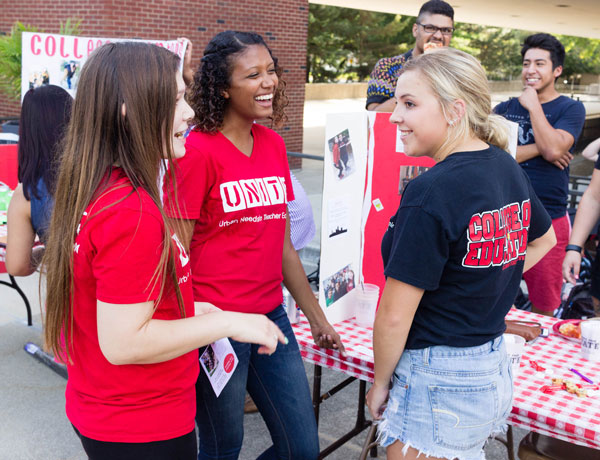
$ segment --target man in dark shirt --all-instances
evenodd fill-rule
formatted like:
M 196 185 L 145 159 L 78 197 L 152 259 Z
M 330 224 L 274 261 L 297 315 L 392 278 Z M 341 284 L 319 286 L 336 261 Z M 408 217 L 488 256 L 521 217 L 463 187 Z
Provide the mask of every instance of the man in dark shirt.
M 555 80 L 561 75 L 565 54 L 564 46 L 554 37 L 548 34 L 535 34 L 526 38 L 521 51 L 523 62 L 522 76 L 524 89 L 521 95 L 495 106 L 495 112 L 520 125 L 516 158 L 529 177 L 535 191 L 551 218 L 558 242 L 556 246 L 535 266 L 524 275 L 534 311 L 551 316 L 560 303 L 562 280 L 561 266 L 570 232 L 570 223 L 566 212 L 568 192 L 569 164 L 572 158 L 571 152 L 582 129 L 585 119 L 585 110 L 582 103 L 560 95 L 555 88 Z
M 448 47 L 454 30 L 453 16 L 454 12 L 452 6 L 441 0 L 430 0 L 422 5 L 412 31 L 415 38 L 415 47 L 404 54 L 379 60 L 373 70 L 368 84 L 366 108 L 371 111 L 392 112 L 394 108 L 394 93 L 396 84 L 400 71 L 407 60 L 424 52 L 427 47 Z

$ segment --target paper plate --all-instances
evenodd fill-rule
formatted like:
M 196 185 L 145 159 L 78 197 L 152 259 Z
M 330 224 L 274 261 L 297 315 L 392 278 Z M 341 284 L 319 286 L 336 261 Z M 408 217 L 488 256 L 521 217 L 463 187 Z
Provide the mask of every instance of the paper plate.
M 558 322 L 553 325 L 552 329 L 554 334 L 555 334 L 566 340 L 577 343 L 580 343 L 581 339 L 567 336 L 561 333 L 560 331 L 560 327 L 564 324 L 571 323 L 575 325 L 577 325 L 583 320 L 579 319 L 566 319 L 568 320 L 563 320 Z

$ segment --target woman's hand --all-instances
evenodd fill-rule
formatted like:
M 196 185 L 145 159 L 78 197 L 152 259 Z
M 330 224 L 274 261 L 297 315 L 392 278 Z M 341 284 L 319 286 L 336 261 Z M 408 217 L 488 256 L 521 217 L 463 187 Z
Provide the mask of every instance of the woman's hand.
M 231 312 L 234 332 L 230 337 L 234 340 L 241 342 L 259 344 L 258 353 L 263 354 L 270 354 L 274 353 L 279 343 L 287 345 L 289 341 L 275 323 L 274 323 L 265 316 L 258 314 L 251 314 L 235 313 Z
M 376 420 L 380 420 L 385 409 L 389 394 L 389 385 L 379 385 L 374 383 L 367 394 L 366 401 L 370 413 L 373 419 Z
M 562 270 L 564 279 L 574 285 L 575 285 L 579 275 L 582 257 L 580 252 L 575 251 L 567 251 L 565 257 L 563 261 Z
M 329 348 L 338 350 L 343 356 L 346 356 L 345 348 L 341 340 L 339 335 L 329 323 L 326 320 L 324 323 L 316 324 L 310 323 L 311 330 L 315 344 L 322 348 Z
M 192 48 L 193 50 L 192 42 L 188 39 L 184 37 L 177 38 L 177 40 L 183 43 L 187 43 L 186 51 L 185 51 L 183 59 L 183 65 L 182 76 L 187 87 L 192 83 L 193 79 L 194 72 L 192 66 Z

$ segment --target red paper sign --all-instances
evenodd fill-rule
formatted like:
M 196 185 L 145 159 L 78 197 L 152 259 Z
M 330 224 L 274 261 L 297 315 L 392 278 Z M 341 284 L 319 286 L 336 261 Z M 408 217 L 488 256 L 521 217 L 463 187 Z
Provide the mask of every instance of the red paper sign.
M 390 218 L 396 213 L 400 203 L 401 193 L 407 182 L 435 164 L 434 160 L 428 157 L 411 157 L 396 151 L 397 135 L 396 125 L 389 122 L 390 113 L 377 113 L 371 133 L 374 137 L 374 148 L 372 165 L 373 171 L 371 189 L 371 201 L 379 200 L 383 206 L 382 211 L 377 211 L 371 202 L 364 232 L 364 245 L 362 270 L 365 282 L 379 285 L 381 295 L 385 283 L 384 270 L 381 254 L 381 240 L 388 226 Z

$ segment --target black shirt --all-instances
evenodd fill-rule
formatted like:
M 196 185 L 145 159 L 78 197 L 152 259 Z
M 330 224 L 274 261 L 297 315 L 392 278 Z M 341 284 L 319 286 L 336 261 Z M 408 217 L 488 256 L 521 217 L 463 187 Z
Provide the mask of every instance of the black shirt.
M 382 253 L 386 276 L 426 290 L 416 312 L 406 345 L 406 349 L 418 349 L 436 345 L 467 347 L 480 345 L 502 334 L 505 329 L 504 317 L 512 305 L 521 279 L 527 242 L 542 236 L 550 228 L 551 220 L 533 190 L 526 174 L 509 154 L 492 145 L 486 150 L 454 153 L 425 173 L 412 180 L 406 187 L 397 213 L 392 217 L 382 242 Z

